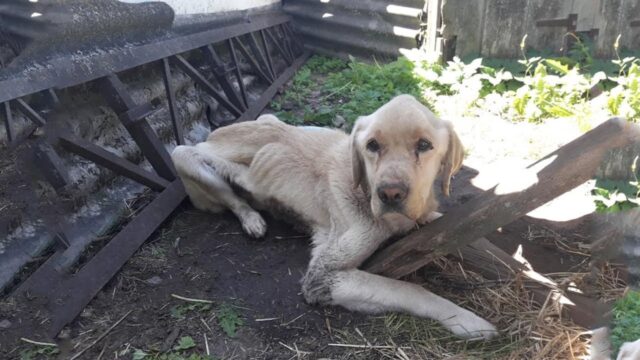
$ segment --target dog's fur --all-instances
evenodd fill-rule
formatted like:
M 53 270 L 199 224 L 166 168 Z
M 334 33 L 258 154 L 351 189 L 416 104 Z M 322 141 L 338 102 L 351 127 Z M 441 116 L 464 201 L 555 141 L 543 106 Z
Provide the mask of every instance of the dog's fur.
M 460 168 L 463 158 L 463 147 L 449 123 L 438 118 L 410 95 L 400 95 L 372 114 L 358 119 L 350 136 L 338 130 L 296 127 L 285 124 L 272 115 L 265 115 L 252 122 L 239 123 L 218 129 L 210 134 L 207 140 L 194 146 L 179 146 L 172 152 L 172 159 L 194 205 L 200 209 L 214 212 L 229 209 L 239 218 L 245 231 L 253 237 L 262 237 L 266 230 L 265 221 L 253 207 L 270 211 L 286 211 L 297 215 L 311 230 L 313 247 L 310 263 L 302 285 L 304 297 L 310 303 L 340 305 L 351 310 L 373 313 L 388 311 L 400 311 L 436 320 L 457 335 L 467 338 L 490 338 L 496 334 L 496 328 L 487 321 L 418 285 L 387 278 L 362 271 L 357 268 L 388 238 L 406 232 L 439 216 L 433 185 L 438 173 L 442 175 L 444 193 L 448 195 L 451 176 Z M 234 188 L 240 188 L 250 199 L 242 198 Z

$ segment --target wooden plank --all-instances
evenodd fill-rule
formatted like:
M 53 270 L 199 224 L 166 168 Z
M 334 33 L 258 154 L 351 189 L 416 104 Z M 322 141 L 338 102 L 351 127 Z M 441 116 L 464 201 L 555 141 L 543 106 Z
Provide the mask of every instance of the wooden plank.
M 443 217 L 399 240 L 386 248 L 375 253 L 367 262 L 364 267 L 367 271 L 397 278 L 404 276 L 420 268 L 440 256 L 450 253 L 490 233 L 500 227 L 510 223 L 560 195 L 582 184 L 592 178 L 607 152 L 612 149 L 622 147 L 640 139 L 640 128 L 621 118 L 613 118 L 535 163 L 519 172 L 512 172 L 509 177 L 492 189 L 470 201 L 453 209 Z
M 573 291 L 560 291 L 552 281 L 539 274 L 528 274 L 524 265 L 485 238 L 481 238 L 470 245 L 461 248 L 454 254 L 459 258 L 472 270 L 479 273 L 489 280 L 501 280 L 514 279 L 517 274 L 526 275 L 529 279 L 525 285 L 531 293 L 535 302 L 543 304 L 552 292 L 561 293 L 568 302 L 563 305 L 563 309 L 575 323 L 586 328 L 591 329 L 606 325 L 608 320 L 605 315 L 608 309 L 608 305 Z

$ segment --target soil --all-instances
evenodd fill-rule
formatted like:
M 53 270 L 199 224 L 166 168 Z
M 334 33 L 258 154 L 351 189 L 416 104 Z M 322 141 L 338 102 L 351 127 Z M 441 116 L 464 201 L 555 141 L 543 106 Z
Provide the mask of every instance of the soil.
M 231 214 L 213 215 L 195 210 L 186 204 L 183 209 L 145 245 L 123 269 L 98 295 L 71 326 L 64 330 L 60 344 L 61 358 L 67 358 L 89 343 L 85 342 L 74 348 L 81 340 L 95 337 L 127 312 L 132 311 L 123 323 L 112 331 L 104 341 L 80 358 L 95 359 L 106 346 L 105 354 L 111 354 L 127 349 L 161 349 L 174 332 L 178 331 L 180 336 L 193 336 L 201 353 L 205 353 L 204 334 L 208 339 L 211 353 L 222 358 L 253 358 L 268 359 L 291 358 L 292 352 L 279 342 L 292 347 L 321 353 L 327 351 L 328 325 L 341 327 L 364 317 L 334 308 L 323 308 L 306 305 L 301 295 L 299 281 L 305 270 L 309 251 L 308 236 L 295 232 L 288 225 L 269 219 L 269 234 L 264 240 L 254 240 L 244 235 L 238 222 Z M 228 304 L 240 313 L 245 323 L 234 338 L 226 336 L 215 319 L 215 308 L 222 304 Z M 189 312 L 183 320 L 171 315 L 172 307 L 192 304 L 173 298 L 171 294 L 189 298 L 212 300 L 214 311 Z M 11 338 L 11 328 L 2 335 L 3 358 L 19 358 L 17 346 L 22 347 L 17 338 Z M 9 317 L 12 324 L 18 324 L 20 315 Z M 130 358 L 130 354 L 123 354 L 122 358 Z
M 300 280 L 306 268 L 310 249 L 308 236 L 295 231 L 292 226 L 267 217 L 269 230 L 265 239 L 255 240 L 244 235 L 238 221 L 230 214 L 213 215 L 196 210 L 186 203 L 149 240 L 97 296 L 74 322 L 64 329 L 57 341 L 61 353 L 48 358 L 68 359 L 93 343 L 107 330 L 106 335 L 77 359 L 131 359 L 138 348 L 154 356 L 172 350 L 183 336 L 191 336 L 197 345 L 186 353 L 211 354 L 223 359 L 289 359 L 293 358 L 372 359 L 382 358 L 383 354 L 374 350 L 330 345 L 335 343 L 362 346 L 368 342 L 403 345 L 415 340 L 385 334 L 378 337 L 360 336 L 348 344 L 343 333 L 364 328 L 380 317 L 352 313 L 336 307 L 319 307 L 306 304 L 300 292 Z M 521 244 L 524 248 L 524 257 L 541 273 L 570 271 L 585 264 L 586 256 L 556 250 L 554 239 L 560 237 L 571 246 L 589 241 L 584 218 L 570 223 L 526 218 L 504 227 L 487 238 L 511 254 Z M 523 146 L 522 138 L 513 134 L 518 130 L 534 135 L 541 127 L 522 127 L 499 119 L 481 120 L 452 119 L 468 149 L 467 164 L 476 165 L 487 164 L 499 154 L 509 155 L 522 165 L 574 137 L 556 128 L 548 131 L 558 136 L 542 146 Z M 35 348 L 19 339 L 19 334 L 32 334 L 32 340 L 43 340 L 38 334 L 40 329 L 21 319 L 39 317 L 15 303 L 0 303 L 0 359 L 19 359 L 21 351 Z M 478 172 L 467 167 L 453 181 L 453 198 L 442 200 L 442 211 L 465 202 L 483 190 L 471 184 Z M 220 325 L 220 308 L 227 306 L 238 312 L 244 321 L 235 336 L 228 336 Z M 171 295 L 214 302 L 208 309 L 187 309 L 197 303 L 178 299 Z M 432 283 L 430 289 L 436 293 L 445 293 L 443 289 Z M 3 327 L 3 319 L 11 323 Z M 498 121 L 503 128 L 496 130 Z M 471 290 L 460 288 L 459 293 Z M 544 232 L 548 235 L 532 237 Z
M 74 322 L 63 331 L 59 339 L 60 359 L 67 359 L 88 345 L 126 314 L 126 318 L 103 339 L 83 354 L 79 359 L 115 358 L 130 359 L 137 348 L 150 353 L 172 349 L 182 336 L 192 336 L 197 346 L 189 350 L 205 355 L 207 344 L 211 354 L 224 359 L 289 359 L 312 351 L 312 358 L 381 358 L 374 350 L 361 351 L 328 345 L 341 342 L 335 338 L 343 329 L 365 328 L 374 317 L 348 312 L 340 308 L 311 306 L 304 302 L 299 283 L 309 259 L 309 239 L 307 235 L 294 231 L 292 226 L 267 217 L 269 229 L 266 239 L 254 240 L 243 234 L 238 221 L 230 214 L 215 215 L 198 211 L 187 203 L 152 237 L 98 295 Z M 557 272 L 569 270 L 582 262 L 584 257 L 551 250 L 542 242 L 526 241 L 528 231 L 553 228 L 552 222 L 542 226 L 524 220 L 503 228 L 490 239 L 507 250 L 524 243 L 526 257 L 536 269 Z M 0 320 L 7 319 L 12 323 L 8 329 L 0 329 L 1 358 L 20 359 L 20 351 L 32 347 L 18 339 L 18 333 L 33 333 L 33 340 L 38 339 L 38 328 L 21 328 L 21 318 L 30 315 L 15 304 L 4 304 L 0 309 Z M 480 190 L 469 184 L 478 172 L 466 168 L 454 181 L 455 197 L 442 202 L 443 210 L 468 200 Z M 220 306 L 229 306 L 242 316 L 243 322 L 234 338 L 225 334 L 216 315 Z M 210 309 L 186 311 L 180 316 L 175 312 L 197 303 L 176 299 L 172 294 L 187 298 L 213 301 Z M 558 226 L 557 230 L 569 236 L 566 241 L 585 241 L 577 233 Z M 404 339 L 392 339 L 400 344 Z

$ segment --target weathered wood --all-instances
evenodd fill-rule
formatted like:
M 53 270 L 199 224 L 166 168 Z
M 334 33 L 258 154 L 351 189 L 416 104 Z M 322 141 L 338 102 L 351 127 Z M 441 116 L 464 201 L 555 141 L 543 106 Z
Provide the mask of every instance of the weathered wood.
M 491 280 L 506 280 L 513 279 L 518 275 L 523 275 L 530 280 L 525 283 L 525 287 L 529 290 L 534 301 L 542 305 L 554 291 L 558 296 L 564 296 L 563 311 L 578 325 L 592 329 L 606 325 L 608 320 L 607 316 L 608 305 L 574 291 L 562 290 L 551 280 L 542 275 L 531 271 L 523 264 L 508 254 L 485 238 L 480 238 L 473 243 L 461 248 L 454 254 L 464 262 L 465 266 Z
M 371 257 L 363 267 L 368 271 L 398 278 L 417 270 L 438 257 L 453 252 L 457 249 L 473 242 L 500 227 L 510 223 L 551 200 L 591 179 L 606 153 L 612 149 L 628 145 L 640 139 L 640 130 L 637 125 L 632 124 L 621 118 L 613 118 L 604 123 L 523 170 L 516 172 L 510 169 L 507 178 L 491 190 L 484 193 L 472 200 L 449 211 L 445 216 L 399 240 Z

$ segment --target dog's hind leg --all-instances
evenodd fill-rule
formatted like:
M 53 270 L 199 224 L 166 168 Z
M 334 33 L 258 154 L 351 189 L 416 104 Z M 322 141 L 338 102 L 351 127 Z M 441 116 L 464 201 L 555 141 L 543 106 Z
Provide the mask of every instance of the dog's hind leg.
M 245 171 L 240 164 L 232 164 L 195 146 L 177 146 L 171 155 L 177 171 L 194 206 L 200 209 L 214 212 L 226 208 L 232 211 L 239 219 L 246 233 L 254 237 L 262 237 L 266 231 L 266 223 L 260 214 L 256 211 L 243 199 L 235 193 L 225 178 L 218 172 L 218 168 L 222 168 L 229 173 L 230 177 L 244 178 Z M 233 169 L 243 171 L 243 173 L 233 173 Z

